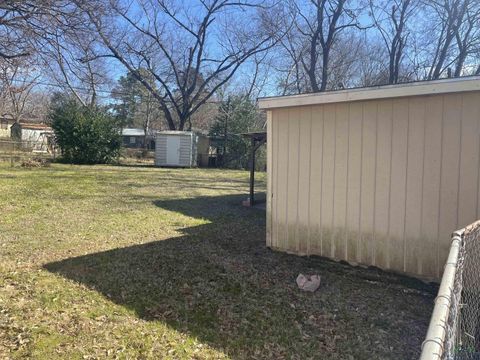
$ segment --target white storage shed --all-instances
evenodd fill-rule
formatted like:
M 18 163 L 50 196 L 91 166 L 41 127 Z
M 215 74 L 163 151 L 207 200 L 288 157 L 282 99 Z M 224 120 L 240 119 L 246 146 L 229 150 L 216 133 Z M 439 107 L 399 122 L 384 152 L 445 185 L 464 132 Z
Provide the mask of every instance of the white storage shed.
M 159 131 L 156 136 L 155 159 L 155 165 L 158 166 L 181 167 L 192 167 L 197 166 L 197 142 L 198 138 L 194 132 L 182 131 Z

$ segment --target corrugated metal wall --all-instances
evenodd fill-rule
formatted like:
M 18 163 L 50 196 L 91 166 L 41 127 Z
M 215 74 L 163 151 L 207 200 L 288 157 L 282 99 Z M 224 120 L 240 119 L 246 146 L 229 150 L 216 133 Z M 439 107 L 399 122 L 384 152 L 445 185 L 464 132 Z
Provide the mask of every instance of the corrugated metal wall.
M 465 93 L 339 103 L 269 110 L 268 127 L 269 195 L 267 205 L 267 244 L 273 248 L 300 254 L 317 255 L 438 279 L 441 275 L 448 252 L 451 232 L 480 218 L 479 185 L 480 155 L 480 92 Z

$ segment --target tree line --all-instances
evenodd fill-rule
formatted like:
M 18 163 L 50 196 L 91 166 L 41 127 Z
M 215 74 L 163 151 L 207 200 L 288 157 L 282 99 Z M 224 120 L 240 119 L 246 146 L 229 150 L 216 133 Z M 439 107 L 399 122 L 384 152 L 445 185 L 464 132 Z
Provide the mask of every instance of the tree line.
M 28 97 L 49 87 L 40 84 L 53 84 L 76 99 L 82 106 L 91 107 L 110 102 L 112 113 L 125 118 L 140 117 L 145 128 L 152 118 L 161 119 L 163 127 L 173 130 L 191 129 L 202 125 L 202 113 L 213 105 L 218 110 L 232 94 L 252 100 L 262 94 L 279 95 L 326 91 L 351 87 L 368 86 L 480 74 L 480 3 L 476 0 L 141 0 L 44 0 L 33 2 L 7 0 L 0 3 L 0 79 L 0 104 L 2 112 L 19 117 L 29 104 Z

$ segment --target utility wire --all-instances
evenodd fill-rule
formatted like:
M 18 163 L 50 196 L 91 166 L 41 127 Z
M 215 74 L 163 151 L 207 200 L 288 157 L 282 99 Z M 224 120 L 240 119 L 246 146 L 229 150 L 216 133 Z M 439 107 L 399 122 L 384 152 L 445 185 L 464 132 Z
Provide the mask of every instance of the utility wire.
M 57 84 L 43 81 L 34 81 L 30 83 L 27 82 L 29 81 L 24 81 L 17 79 L 12 79 L 11 82 L 22 83 L 27 83 L 31 85 L 38 85 L 52 87 L 58 88 L 63 90 L 67 87 Z M 96 93 L 105 93 L 113 95 L 130 95 L 130 94 L 123 92 L 114 91 L 98 89 L 94 89 Z M 91 89 L 74 86 L 71 86 L 71 88 L 77 91 L 90 92 L 93 90 Z
M 11 79 L 10 82 L 23 83 L 27 83 L 31 85 L 38 85 L 58 88 L 59 89 L 65 90 L 66 87 L 58 84 L 42 81 L 34 81 L 30 83 L 17 79 Z M 97 97 L 108 99 L 112 99 L 112 96 L 127 96 L 131 95 L 130 93 L 115 91 L 98 89 L 94 89 L 96 93 L 105 93 L 111 96 L 103 95 L 97 95 Z M 70 86 L 73 90 L 86 93 L 91 93 L 92 89 L 85 88 L 73 86 Z M 205 103 L 209 103 L 216 104 L 221 103 L 221 101 L 209 100 Z

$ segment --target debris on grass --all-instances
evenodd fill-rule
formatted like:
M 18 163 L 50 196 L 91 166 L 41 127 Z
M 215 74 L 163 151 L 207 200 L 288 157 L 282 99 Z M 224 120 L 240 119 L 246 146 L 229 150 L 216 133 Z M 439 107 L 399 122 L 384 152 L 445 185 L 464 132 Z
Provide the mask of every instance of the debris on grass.
M 26 168 L 33 168 L 48 167 L 51 165 L 51 161 L 47 159 L 39 158 L 31 158 L 26 160 L 25 160 L 21 163 L 21 167 Z
M 299 288 L 300 289 L 304 291 L 310 292 L 314 292 L 319 288 L 321 279 L 319 275 L 315 274 L 316 275 L 307 275 L 299 274 L 296 280 L 296 282 Z

